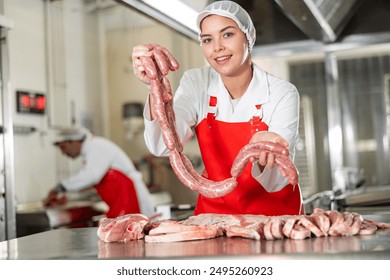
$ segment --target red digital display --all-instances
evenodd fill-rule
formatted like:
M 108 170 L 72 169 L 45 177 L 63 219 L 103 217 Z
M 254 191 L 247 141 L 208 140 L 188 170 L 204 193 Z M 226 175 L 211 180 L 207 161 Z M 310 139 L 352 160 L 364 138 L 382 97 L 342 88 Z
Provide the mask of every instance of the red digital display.
M 38 110 L 45 110 L 46 106 L 46 100 L 45 96 L 41 95 L 43 96 L 36 96 L 35 101 L 35 108 Z
M 46 105 L 46 99 L 45 95 L 37 93 L 33 93 L 24 91 L 17 91 L 17 112 L 26 113 L 43 114 L 45 113 Z

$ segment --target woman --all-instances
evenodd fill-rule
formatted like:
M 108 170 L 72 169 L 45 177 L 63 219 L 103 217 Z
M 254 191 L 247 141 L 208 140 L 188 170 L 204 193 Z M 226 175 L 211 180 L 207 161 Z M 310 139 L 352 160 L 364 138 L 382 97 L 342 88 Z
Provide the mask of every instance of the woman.
M 174 110 L 176 117 L 176 129 L 183 144 L 193 137 L 195 129 L 205 167 L 204 176 L 213 181 L 220 181 L 231 177 L 230 170 L 234 159 L 241 148 L 250 142 L 263 141 L 271 141 L 289 148 L 291 160 L 294 159 L 295 145 L 298 138 L 299 94 L 293 85 L 262 70 L 251 61 L 251 53 L 255 40 L 256 33 L 251 18 L 243 8 L 231 1 L 218 1 L 208 6 L 197 17 L 201 47 L 209 67 L 187 70 L 183 76 L 174 98 Z M 270 215 L 301 214 L 302 205 L 299 187 L 290 185 L 274 164 L 274 157 L 272 153 L 262 152 L 257 163 L 247 164 L 241 175 L 237 178 L 238 184 L 234 191 L 220 198 L 209 198 L 199 195 L 194 213 L 259 214 Z M 167 155 L 169 151 L 161 138 L 161 132 L 151 107 L 153 100 L 150 95 L 144 112 L 145 124 L 145 139 L 148 149 L 157 156 Z M 149 45 L 135 46 L 132 54 L 134 74 L 148 86 L 150 82 L 139 57 L 153 55 Z

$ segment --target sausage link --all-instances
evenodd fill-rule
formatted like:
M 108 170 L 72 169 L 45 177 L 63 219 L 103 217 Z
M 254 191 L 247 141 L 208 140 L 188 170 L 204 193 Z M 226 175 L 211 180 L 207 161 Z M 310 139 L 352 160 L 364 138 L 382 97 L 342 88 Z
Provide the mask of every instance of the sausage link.
M 169 62 L 169 67 L 171 71 L 175 71 L 179 68 L 179 64 L 178 62 L 169 51 L 165 48 L 159 45 L 155 44 L 148 44 L 149 48 L 153 49 L 158 50 L 163 53 L 166 57 L 168 62 Z
M 288 156 L 289 154 L 289 150 L 285 147 L 280 144 L 272 142 L 266 141 L 257 141 L 259 142 L 250 143 L 246 145 L 242 148 L 240 152 L 245 153 L 249 150 L 257 149 L 267 151 L 274 153 L 276 153 Z
M 273 143 L 266 143 L 256 142 L 255 145 L 250 144 L 241 149 L 237 156 L 234 160 L 230 173 L 233 177 L 237 178 L 241 173 L 246 165 L 252 157 L 259 158 L 262 151 L 258 149 L 261 148 L 273 152 L 275 156 L 275 162 L 280 171 L 281 171 L 282 175 L 288 178 L 289 183 L 295 186 L 298 184 L 298 174 L 296 169 L 294 165 L 289 158 L 290 157 L 283 155 L 285 154 L 284 147 L 280 145 Z M 280 151 L 284 153 L 284 154 L 277 153 Z
M 199 183 L 187 170 L 185 167 L 180 154 L 177 150 L 174 149 L 170 151 L 169 159 L 173 169 L 178 178 L 188 187 L 192 190 L 196 191 Z
M 176 149 L 180 152 L 184 151 L 183 150 L 183 146 L 178 135 L 176 128 L 176 120 L 175 115 L 173 110 L 173 106 L 172 102 L 169 102 L 165 104 L 166 114 L 167 122 L 168 120 L 169 129 L 171 132 L 172 136 L 172 140 L 175 144 Z
M 232 191 L 236 188 L 238 183 L 237 182 L 235 178 L 229 178 L 219 182 L 215 182 L 211 181 L 213 183 L 209 185 L 204 184 L 204 185 L 200 184 L 198 187 L 198 192 L 204 196 L 210 198 L 215 198 L 224 196 Z
M 220 197 L 225 195 L 229 193 L 235 189 L 237 185 L 235 178 L 231 178 L 218 182 L 213 181 L 206 178 L 198 174 L 194 169 L 189 159 L 183 154 L 181 154 L 182 161 L 186 169 L 199 183 L 201 187 L 200 187 L 203 193 L 207 193 L 206 197 Z
M 168 121 L 164 103 L 161 98 L 162 94 L 162 87 L 160 83 L 156 80 L 151 80 L 151 93 L 154 99 L 153 111 L 158 121 L 160 128 L 161 126 L 162 135 L 164 142 L 169 150 L 173 150 L 176 144 L 175 141 L 175 137 L 173 134 L 174 128 L 173 130 Z
M 150 80 L 157 79 L 158 77 L 158 72 L 155 64 L 152 58 L 148 57 L 141 56 L 140 59 L 143 66 L 145 70 L 146 75 Z
M 277 154 L 275 158 L 275 162 L 279 169 L 282 170 L 282 174 L 286 177 L 288 178 L 288 182 L 293 186 L 297 186 L 299 178 L 297 170 L 295 166 L 292 162 L 289 157 L 283 155 L 279 155 Z
M 162 97 L 163 97 L 163 102 L 166 103 L 173 100 L 173 96 L 171 86 L 168 79 L 165 77 L 162 78 L 162 83 L 165 89 L 165 91 Z
M 198 175 L 196 179 L 193 175 L 198 173 L 195 171 L 191 174 L 187 169 L 182 159 L 181 153 L 173 149 L 170 153 L 170 161 L 173 169 L 178 178 L 188 187 L 193 190 L 201 194 L 206 197 L 211 198 L 219 197 L 224 195 L 230 192 L 237 186 L 237 182 L 234 178 L 230 178 L 220 182 L 211 182 L 204 177 L 202 181 L 208 184 L 202 184 L 197 180 L 199 175 Z
M 156 64 L 159 69 L 159 70 L 163 76 L 167 75 L 169 73 L 170 67 L 169 63 L 166 57 L 162 52 L 157 49 L 153 49 L 152 51 Z

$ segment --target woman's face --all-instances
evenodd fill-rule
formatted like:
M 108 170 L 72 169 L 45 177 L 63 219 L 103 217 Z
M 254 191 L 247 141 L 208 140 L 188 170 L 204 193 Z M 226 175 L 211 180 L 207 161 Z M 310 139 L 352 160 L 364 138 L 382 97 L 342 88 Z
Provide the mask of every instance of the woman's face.
M 211 67 L 215 69 L 219 74 L 227 76 L 234 76 L 239 74 L 247 67 L 251 64 L 246 63 L 249 59 L 249 49 L 248 42 L 246 37 L 234 20 L 226 17 L 215 15 L 210 15 L 203 19 L 201 23 L 201 36 L 202 48 L 204 55 Z

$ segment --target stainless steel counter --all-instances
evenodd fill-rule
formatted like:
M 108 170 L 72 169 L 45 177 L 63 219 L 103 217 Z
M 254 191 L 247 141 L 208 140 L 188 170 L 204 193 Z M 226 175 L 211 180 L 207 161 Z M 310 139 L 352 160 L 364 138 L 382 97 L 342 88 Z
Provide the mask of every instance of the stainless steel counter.
M 142 240 L 125 243 L 105 243 L 99 240 L 96 227 L 88 228 L 70 228 L 58 229 L 0 242 L 0 259 L 21 259 L 25 260 L 36 259 L 42 260 L 49 259 L 151 259 L 195 258 L 197 259 L 218 258 L 301 259 L 347 259 L 351 260 L 362 259 L 381 259 L 390 260 L 390 230 L 382 230 L 371 236 L 333 237 L 312 238 L 303 240 L 295 240 L 287 239 L 271 241 L 263 240 L 259 241 L 241 238 L 234 238 L 222 237 L 206 240 L 168 243 L 146 243 Z

